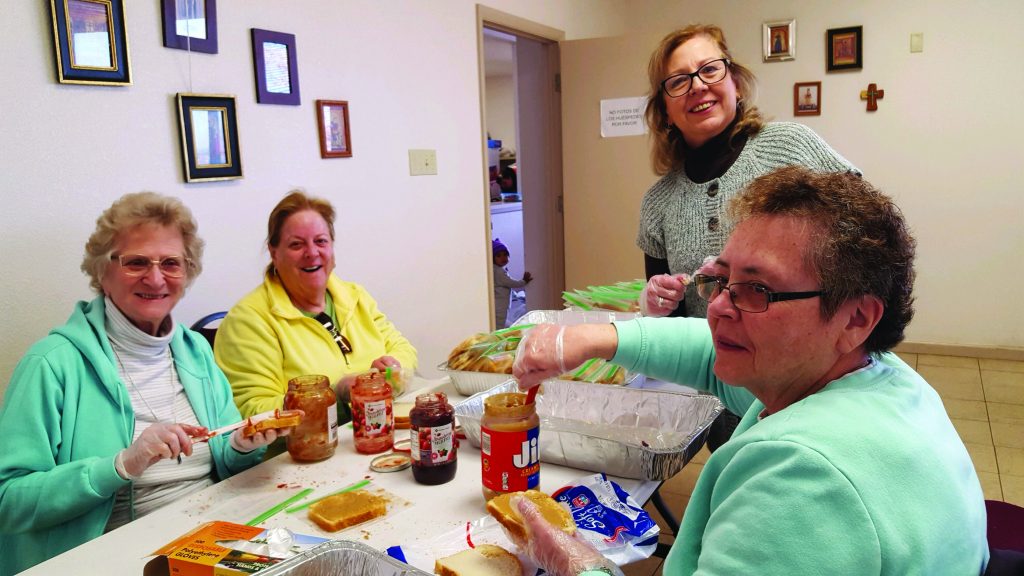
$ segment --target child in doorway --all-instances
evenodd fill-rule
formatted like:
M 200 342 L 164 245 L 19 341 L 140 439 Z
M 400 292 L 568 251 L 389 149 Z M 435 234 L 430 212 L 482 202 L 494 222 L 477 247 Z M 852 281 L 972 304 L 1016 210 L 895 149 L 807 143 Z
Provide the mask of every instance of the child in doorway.
M 495 329 L 505 328 L 509 307 L 512 288 L 521 288 L 527 285 L 532 279 L 530 272 L 524 272 L 522 280 L 517 280 L 510 277 L 506 269 L 510 256 L 509 249 L 497 238 L 492 241 L 495 310 Z

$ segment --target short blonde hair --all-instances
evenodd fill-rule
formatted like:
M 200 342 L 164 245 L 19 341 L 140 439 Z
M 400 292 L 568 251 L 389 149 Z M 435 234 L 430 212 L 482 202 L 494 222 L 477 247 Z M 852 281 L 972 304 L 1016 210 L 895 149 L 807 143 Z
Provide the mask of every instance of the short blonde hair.
M 757 133 L 764 126 L 764 119 L 754 103 L 757 89 L 757 80 L 752 71 L 737 62 L 729 50 L 722 30 L 718 26 L 695 24 L 675 31 L 665 36 L 651 56 L 648 67 L 649 83 L 648 101 L 645 112 L 645 118 L 652 140 L 652 164 L 656 174 L 663 175 L 673 170 L 683 169 L 686 146 L 682 133 L 670 121 L 662 93 L 662 83 L 667 72 L 666 68 L 673 53 L 678 47 L 695 37 L 704 36 L 715 42 L 724 57 L 730 61 L 729 72 L 735 84 L 741 99 L 737 102 L 737 113 L 740 117 L 730 137 L 745 133 L 750 136 Z
M 124 232 L 139 226 L 150 224 L 176 228 L 181 234 L 185 250 L 184 256 L 190 260 L 186 280 L 187 287 L 201 274 L 204 242 L 197 234 L 198 226 L 189 210 L 179 199 L 151 192 L 128 193 L 116 201 L 100 215 L 96 222 L 96 228 L 85 245 L 85 253 L 80 269 L 90 277 L 90 286 L 98 295 L 103 293 L 101 281 L 106 272 L 119 236 Z

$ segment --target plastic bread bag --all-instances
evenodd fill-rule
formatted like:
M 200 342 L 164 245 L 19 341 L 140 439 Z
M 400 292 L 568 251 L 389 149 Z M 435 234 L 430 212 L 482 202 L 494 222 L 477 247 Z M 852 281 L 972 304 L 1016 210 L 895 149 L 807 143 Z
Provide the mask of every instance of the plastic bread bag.
M 599 473 L 581 479 L 575 484 L 559 490 L 551 496 L 557 501 L 566 503 L 572 513 L 580 535 L 606 557 L 620 566 L 647 558 L 653 553 L 657 545 L 660 530 L 657 524 L 629 494 L 603 474 Z

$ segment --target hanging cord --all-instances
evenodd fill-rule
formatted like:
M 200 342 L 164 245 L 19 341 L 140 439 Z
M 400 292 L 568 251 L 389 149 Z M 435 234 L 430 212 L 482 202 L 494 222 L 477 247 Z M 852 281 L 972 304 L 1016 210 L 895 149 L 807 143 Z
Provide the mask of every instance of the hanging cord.
M 188 1 L 186 4 L 186 15 L 188 23 L 187 26 L 186 42 L 187 48 L 189 88 L 189 93 L 193 93 L 192 70 L 191 36 L 192 28 L 195 16 L 195 1 Z

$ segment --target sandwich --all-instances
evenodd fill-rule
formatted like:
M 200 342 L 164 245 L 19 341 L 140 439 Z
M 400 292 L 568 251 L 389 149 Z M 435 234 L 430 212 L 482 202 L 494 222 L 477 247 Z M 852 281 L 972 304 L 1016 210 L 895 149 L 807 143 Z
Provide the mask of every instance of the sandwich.
M 243 436 L 248 437 L 267 430 L 293 427 L 302 422 L 302 412 L 295 410 L 275 410 L 273 415 L 267 418 L 256 421 L 251 418 L 247 420 L 246 424 L 242 429 Z
M 511 501 L 514 496 L 522 496 L 531 500 L 538 508 L 542 515 L 547 521 L 567 534 L 572 535 L 576 532 L 576 524 L 569 510 L 546 494 L 536 490 L 528 490 L 523 492 L 515 492 L 502 494 L 491 499 L 487 504 L 487 510 L 507 531 L 514 541 L 522 542 L 527 540 L 527 529 L 518 510 L 513 508 Z
M 355 490 L 327 497 L 315 503 L 309 508 L 308 517 L 320 527 L 326 531 L 333 532 L 382 516 L 386 515 L 386 500 L 382 497 L 370 493 L 365 490 Z
M 414 405 L 413 403 L 403 402 L 397 402 L 393 404 L 394 426 L 395 429 L 408 429 L 411 427 L 410 412 Z
M 465 550 L 455 554 L 435 560 L 434 573 L 442 576 L 520 576 L 522 572 L 522 567 L 518 558 L 500 546 L 489 544 L 479 544 L 474 548 Z

